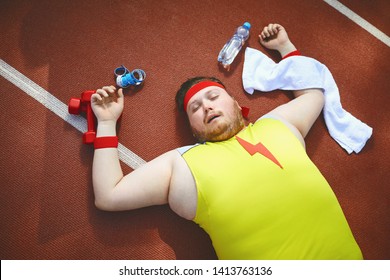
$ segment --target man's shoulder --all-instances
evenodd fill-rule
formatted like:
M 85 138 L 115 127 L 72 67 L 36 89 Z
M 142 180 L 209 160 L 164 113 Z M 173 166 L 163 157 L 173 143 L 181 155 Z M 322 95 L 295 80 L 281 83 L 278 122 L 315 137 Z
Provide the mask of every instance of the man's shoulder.
M 194 148 L 202 144 L 196 143 L 196 144 L 188 145 L 180 147 L 176 149 L 179 153 L 181 155 L 185 154 L 185 153 Z
M 297 129 L 295 126 L 294 126 L 281 116 L 272 112 L 267 114 L 266 114 L 261 117 L 255 122 L 254 126 L 259 125 L 266 121 L 274 121 L 277 123 L 278 123 L 284 127 L 288 128 L 288 131 L 292 133 L 301 143 L 303 146 L 304 148 L 305 146 L 305 142 L 301 134 Z

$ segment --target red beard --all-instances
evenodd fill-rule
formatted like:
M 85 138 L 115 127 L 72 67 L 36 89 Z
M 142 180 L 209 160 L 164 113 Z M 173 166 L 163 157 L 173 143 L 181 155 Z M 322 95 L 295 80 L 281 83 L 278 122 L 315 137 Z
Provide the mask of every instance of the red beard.
M 241 111 L 238 107 L 235 107 L 235 118 L 226 119 L 226 118 L 213 120 L 213 122 L 207 125 L 203 131 L 199 131 L 192 129 L 194 135 L 198 140 L 200 142 L 214 142 L 223 141 L 229 139 L 234 136 L 239 132 L 245 127 L 244 120 Z

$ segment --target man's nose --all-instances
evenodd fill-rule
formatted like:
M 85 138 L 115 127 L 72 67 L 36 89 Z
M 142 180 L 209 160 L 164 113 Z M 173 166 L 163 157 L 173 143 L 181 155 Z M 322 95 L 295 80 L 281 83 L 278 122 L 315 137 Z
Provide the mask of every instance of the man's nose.
M 214 108 L 213 102 L 209 101 L 211 100 L 206 100 L 204 101 L 203 102 L 203 107 L 205 112 L 207 113 L 209 111 L 213 110 Z

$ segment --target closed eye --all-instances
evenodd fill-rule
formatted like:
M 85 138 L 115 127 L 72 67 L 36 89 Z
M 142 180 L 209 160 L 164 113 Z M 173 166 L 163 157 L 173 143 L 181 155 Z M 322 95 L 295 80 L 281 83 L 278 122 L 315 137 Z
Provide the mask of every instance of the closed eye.
M 193 113 L 197 111 L 200 107 L 200 104 L 198 103 L 193 103 L 191 106 L 191 110 Z
M 210 100 L 214 100 L 218 98 L 219 97 L 219 93 L 215 92 L 212 92 L 209 97 Z

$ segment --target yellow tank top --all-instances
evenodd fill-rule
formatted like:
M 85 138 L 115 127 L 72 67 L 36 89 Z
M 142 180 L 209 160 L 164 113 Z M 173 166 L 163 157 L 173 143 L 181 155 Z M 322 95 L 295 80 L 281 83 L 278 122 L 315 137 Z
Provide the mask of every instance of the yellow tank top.
M 194 220 L 209 234 L 218 257 L 224 259 L 362 259 L 362 254 L 352 234 L 345 217 L 334 193 L 326 180 L 308 157 L 300 142 L 283 123 L 275 119 L 263 118 L 240 132 L 237 136 L 222 142 L 212 143 L 208 142 L 193 147 L 184 152 L 183 156 L 192 172 L 196 182 L 198 197 L 197 212 Z

